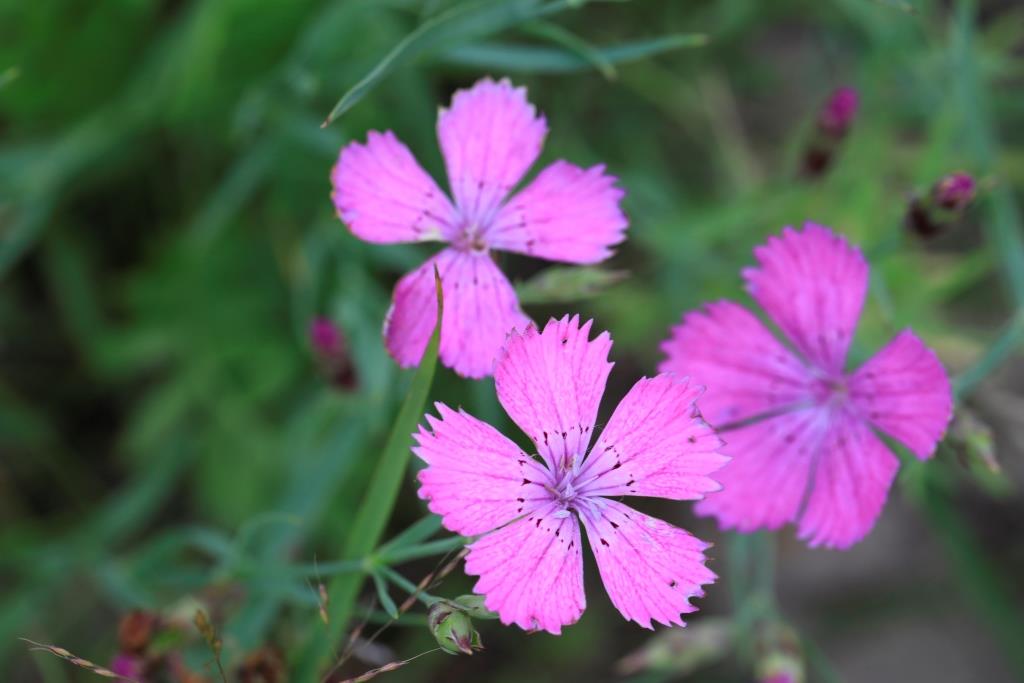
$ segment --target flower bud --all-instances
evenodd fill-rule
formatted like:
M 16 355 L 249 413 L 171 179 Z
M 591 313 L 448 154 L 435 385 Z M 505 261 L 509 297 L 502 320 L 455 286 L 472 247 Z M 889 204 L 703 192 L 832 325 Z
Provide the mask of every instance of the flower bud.
M 442 649 L 451 654 L 464 654 L 471 655 L 473 651 L 482 649 L 479 635 L 473 627 L 472 622 L 468 614 L 453 603 L 448 601 L 440 601 L 431 606 L 428 615 L 428 622 L 431 632 Z
M 136 681 L 141 681 L 144 673 L 145 663 L 142 657 L 132 653 L 120 652 L 112 661 L 110 665 L 110 670 L 115 674 L 124 678 Z
M 961 212 L 968 207 L 975 197 L 976 185 L 974 180 L 968 173 L 956 172 L 942 178 L 932 187 L 932 197 L 935 203 L 944 209 L 957 212 Z
M 818 122 L 819 130 L 827 136 L 837 139 L 843 138 L 852 126 L 859 108 L 859 96 L 857 90 L 851 87 L 841 87 L 832 93 L 819 113 Z
M 129 652 L 140 653 L 146 649 L 152 638 L 157 619 L 155 615 L 141 610 L 135 610 L 122 617 L 118 629 L 118 639 L 120 647 L 123 651 Z
M 354 389 L 356 385 L 356 378 L 347 343 L 343 333 L 335 323 L 326 317 L 317 317 L 311 323 L 309 329 L 309 340 L 316 359 L 323 373 L 337 389 Z

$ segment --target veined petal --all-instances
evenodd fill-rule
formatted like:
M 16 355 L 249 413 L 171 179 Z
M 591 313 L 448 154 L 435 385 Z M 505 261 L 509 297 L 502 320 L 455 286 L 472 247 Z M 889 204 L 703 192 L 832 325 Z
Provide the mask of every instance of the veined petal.
M 470 545 L 465 567 L 467 573 L 480 577 L 473 590 L 485 596 L 485 606 L 499 615 L 501 622 L 507 625 L 514 623 L 526 630 L 543 630 L 559 635 L 562 626 L 577 622 L 585 608 L 581 546 L 579 524 L 573 515 L 555 514 L 562 508 L 552 503 L 526 517 L 482 537 Z
M 443 363 L 464 377 L 479 378 L 493 373 L 495 359 L 512 328 L 525 329 L 530 320 L 522 313 L 513 287 L 488 254 L 445 249 L 399 281 L 395 289 L 392 306 L 385 322 L 384 333 L 387 349 L 403 368 L 419 364 L 436 322 L 437 310 L 433 271 L 435 264 L 441 277 L 444 300 L 444 316 L 441 333 L 440 356 Z
M 590 441 L 599 405 L 612 364 L 607 360 L 612 341 L 606 331 L 592 340 L 588 339 L 592 320 L 580 326 L 579 315 L 550 321 L 540 333 L 531 327 L 511 335 L 495 369 L 495 383 L 499 400 L 510 417 L 534 442 L 550 469 L 555 473 L 583 457 Z
M 631 495 L 660 497 L 678 500 L 694 500 L 722 488 L 710 475 L 722 467 L 729 459 L 718 452 L 723 443 L 701 416 L 696 403 L 704 388 L 670 374 L 662 374 L 652 378 L 641 378 L 619 404 L 580 470 L 577 488 L 582 494 L 609 496 Z
M 750 293 L 807 359 L 831 375 L 841 372 L 859 317 L 868 286 L 868 266 L 861 252 L 827 228 L 808 222 L 800 232 L 788 227 L 784 229 L 781 236 L 770 237 L 765 245 L 756 248 L 754 253 L 760 263 L 759 267 L 747 268 L 743 273 Z
M 952 416 L 952 395 L 949 380 L 941 363 L 933 351 L 909 330 L 901 332 L 851 376 L 849 383 L 851 399 L 865 418 L 882 431 L 903 443 L 922 460 L 931 457 Z
M 523 452 L 512 442 L 491 426 L 461 411 L 455 411 L 442 403 L 435 403 L 440 419 L 426 415 L 429 429 L 421 425 L 419 432 L 413 435 L 417 443 L 412 451 L 429 465 L 419 473 L 419 496 L 428 501 L 429 510 L 441 516 L 446 528 L 459 534 L 472 536 L 493 530 L 551 500 L 552 496 L 544 487 L 548 475 L 541 464 Z
M 800 519 L 799 536 L 812 547 L 821 546 L 844 549 L 862 539 L 873 527 L 885 502 L 899 465 L 898 460 L 874 434 L 865 422 L 847 411 L 835 416 L 816 463 L 809 499 Z
M 457 91 L 453 96 L 450 108 L 441 110 L 438 120 L 437 130 L 454 199 L 460 213 L 466 222 L 481 227 L 490 221 L 495 211 L 539 156 L 547 130 L 546 121 L 527 100 L 525 87 L 515 88 L 506 78 L 496 82 L 486 77 L 469 89 Z
M 612 255 L 611 247 L 623 241 L 628 222 L 620 207 L 623 191 L 615 185 L 616 179 L 604 173 L 604 166 L 583 169 L 564 161 L 557 161 L 545 169 L 525 188 L 502 206 L 494 220 L 483 233 L 483 239 L 491 248 L 521 253 L 548 260 L 585 264 L 599 263 Z
M 332 196 L 338 216 L 356 236 L 368 242 L 381 243 L 411 242 L 451 239 L 457 220 L 454 209 L 436 182 L 422 169 L 406 146 L 389 131 L 382 133 L 370 130 L 366 143 L 352 142 L 343 148 L 331 173 Z
M 813 377 L 809 369 L 773 336 L 758 319 L 738 304 L 728 301 L 720 301 L 705 305 L 704 310 L 685 313 L 682 322 L 671 330 L 671 337 L 660 345 L 667 357 L 659 366 L 660 372 L 674 372 L 681 376 L 688 376 L 709 387 L 699 403 L 703 414 L 716 427 L 772 412 L 811 400 Z
M 683 530 L 609 499 L 594 498 L 580 506 L 580 517 L 586 529 L 589 543 L 595 555 L 602 580 L 612 602 L 624 617 L 646 628 L 653 628 L 652 621 L 667 625 L 686 625 L 680 615 L 698 610 L 689 600 L 705 595 L 700 586 L 712 583 L 716 577 L 705 565 L 704 550 L 710 546 Z
M 791 411 L 725 432 L 722 436 L 726 443 L 722 451 L 733 459 L 714 475 L 723 487 L 721 491 L 709 494 L 694 507 L 699 515 L 717 517 L 721 527 L 746 532 L 762 529 L 774 530 L 797 518 L 809 484 L 812 468 L 831 425 L 827 409 L 814 408 Z

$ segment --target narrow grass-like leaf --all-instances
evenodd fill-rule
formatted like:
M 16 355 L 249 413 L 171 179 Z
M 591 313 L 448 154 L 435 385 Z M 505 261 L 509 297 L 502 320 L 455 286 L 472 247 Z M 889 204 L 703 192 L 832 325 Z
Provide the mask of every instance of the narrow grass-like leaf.
M 679 49 L 701 47 L 708 44 L 708 37 L 703 34 L 673 34 L 651 39 L 604 47 L 597 47 L 589 60 L 575 52 L 559 47 L 494 42 L 459 45 L 445 52 L 442 58 L 445 62 L 460 66 L 481 69 L 538 73 L 570 73 L 594 68 L 593 58 L 597 57 L 607 64 L 614 65 L 637 61 Z
M 523 30 L 526 34 L 543 39 L 576 55 L 587 62 L 607 79 L 612 80 L 616 78 L 617 73 L 614 65 L 601 50 L 573 33 L 554 23 L 543 21 L 529 22 L 523 26 Z
M 436 369 L 443 315 L 443 301 L 440 277 L 435 268 L 435 281 L 438 311 L 435 328 L 403 402 L 359 508 L 343 551 L 343 559 L 359 559 L 367 556 L 378 546 L 390 516 L 404 477 L 411 454 L 412 436 L 423 414 Z M 328 625 L 324 625 L 319 617 L 311 620 L 312 635 L 304 648 L 298 649 L 295 680 L 301 683 L 318 680 L 317 674 L 338 641 L 352 614 L 364 577 L 360 572 L 336 575 L 329 588 L 330 603 Z
M 322 126 L 327 126 L 355 105 L 395 69 L 427 54 L 436 54 L 453 46 L 494 34 L 532 19 L 550 15 L 584 3 L 567 0 L 481 0 L 477 2 L 458 5 L 427 20 L 396 45 L 368 74 L 345 93 L 330 112 Z
M 418 544 L 427 539 L 442 528 L 441 518 L 436 515 L 430 514 L 416 522 L 390 540 L 378 550 L 381 554 Z
M 378 599 L 382 608 L 392 619 L 397 619 L 399 615 L 397 606 L 389 594 L 387 584 L 382 576 L 378 571 L 371 574 L 377 593 Z

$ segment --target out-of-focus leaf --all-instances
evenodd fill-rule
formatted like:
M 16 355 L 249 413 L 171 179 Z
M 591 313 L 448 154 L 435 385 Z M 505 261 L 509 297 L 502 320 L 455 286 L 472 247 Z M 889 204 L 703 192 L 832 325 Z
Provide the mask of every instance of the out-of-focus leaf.
M 493 34 L 527 20 L 553 13 L 568 7 L 570 3 L 566 0 L 543 2 L 539 0 L 481 0 L 483 1 L 458 5 L 426 21 L 399 43 L 361 80 L 344 94 L 334 107 L 323 124 L 328 125 L 355 105 L 395 69 L 425 54 L 437 52 L 470 40 Z
M 389 594 L 387 584 L 383 577 L 377 572 L 373 572 L 371 575 L 375 586 L 379 602 L 386 613 L 393 619 L 397 619 L 399 615 L 397 607 L 395 603 Z
M 657 633 L 640 648 L 619 661 L 616 667 L 621 675 L 631 675 L 643 672 L 670 672 L 675 676 L 685 676 L 724 658 L 732 647 L 731 636 L 732 627 L 728 619 L 717 617 L 705 617 L 698 622 L 688 625 L 686 629 L 670 629 Z
M 540 46 L 511 43 L 486 42 L 457 46 L 445 52 L 442 58 L 446 62 L 465 67 L 537 73 L 567 73 L 595 68 L 595 58 L 608 65 L 613 65 L 637 61 L 680 49 L 702 47 L 709 43 L 705 34 L 674 34 L 656 38 L 605 47 L 594 47 L 587 57 L 564 47 Z
M 609 287 L 625 279 L 629 274 L 625 271 L 616 271 L 595 267 L 554 266 L 547 269 L 525 282 L 517 284 L 516 289 L 520 301 L 525 304 L 542 304 L 574 302 L 596 296 Z
M 546 40 L 578 56 L 589 63 L 607 79 L 611 80 L 618 76 L 614 65 L 601 50 L 573 33 L 554 23 L 542 21 L 526 23 L 523 27 L 523 31 L 529 35 Z

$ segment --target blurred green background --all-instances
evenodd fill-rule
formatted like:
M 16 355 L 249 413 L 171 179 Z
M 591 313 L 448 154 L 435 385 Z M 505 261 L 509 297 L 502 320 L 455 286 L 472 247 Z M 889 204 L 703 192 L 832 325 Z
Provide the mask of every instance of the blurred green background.
M 607 266 L 629 277 L 566 303 L 541 290 L 526 310 L 536 320 L 579 310 L 613 334 L 615 366 L 602 414 L 659 360 L 658 344 L 683 311 L 720 296 L 743 299 L 739 272 L 764 236 L 810 219 L 832 226 L 863 246 L 873 265 L 871 291 L 852 356 L 861 361 L 903 326 L 912 325 L 959 379 L 958 424 L 934 462 L 905 466 L 877 529 L 849 552 L 809 551 L 782 531 L 776 575 L 779 607 L 806 642 L 811 680 L 1024 681 L 1024 501 L 1022 497 L 1024 262 L 1019 202 L 1024 180 L 1024 5 L 1008 1 L 854 0 L 643 0 L 612 2 L 388 0 L 103 0 L 0 0 L 0 672 L 6 681 L 82 682 L 94 676 L 45 653 L 30 653 L 18 637 L 56 644 L 105 666 L 117 652 L 120 615 L 139 607 L 188 624 L 197 603 L 212 614 L 230 679 L 255 681 L 238 666 L 253 651 L 291 653 L 317 618 L 316 567 L 335 560 L 409 380 L 384 353 L 379 332 L 394 281 L 430 253 L 430 246 L 370 246 L 352 237 L 332 214 L 328 173 L 341 146 L 373 129 L 393 129 L 435 177 L 444 178 L 433 126 L 438 106 L 483 75 L 510 76 L 550 120 L 543 163 L 562 157 L 582 165 L 605 162 L 628 192 L 629 239 Z M 612 680 L 619 661 L 653 637 L 614 612 L 590 563 L 587 569 L 589 609 L 560 639 L 479 623 L 486 650 L 467 659 L 433 653 L 383 677 L 399 681 Z M 919 240 L 902 225 L 910 198 L 957 169 L 980 179 L 979 201 L 933 240 Z M 730 541 L 683 504 L 647 507 L 715 542 L 713 568 L 721 575 L 687 631 L 741 614 L 745 595 L 729 584 Z M 842 84 L 860 91 L 860 113 L 825 174 L 812 180 L 799 172 L 823 101 Z M 343 668 L 346 677 L 433 648 L 420 606 Z M 709 651 L 708 665 L 691 672 L 687 657 L 668 656 L 663 667 L 633 666 L 636 680 L 747 681 L 752 661 L 742 650 Z M 315 316 L 329 316 L 347 336 L 357 387 L 338 387 L 310 347 L 308 328 Z M 511 430 L 487 381 L 472 384 L 441 368 L 431 395 Z M 343 116 L 323 130 L 319 125 L 337 101 L 417 27 L 423 27 Z M 187 627 L 163 646 L 208 680 L 217 680 L 209 653 Z M 409 476 L 388 531 L 391 536 L 426 515 Z M 525 282 L 550 264 L 502 255 L 499 261 L 515 282 Z M 436 566 L 435 556 L 395 567 L 414 584 Z M 434 593 L 454 597 L 472 586 L 459 568 Z

